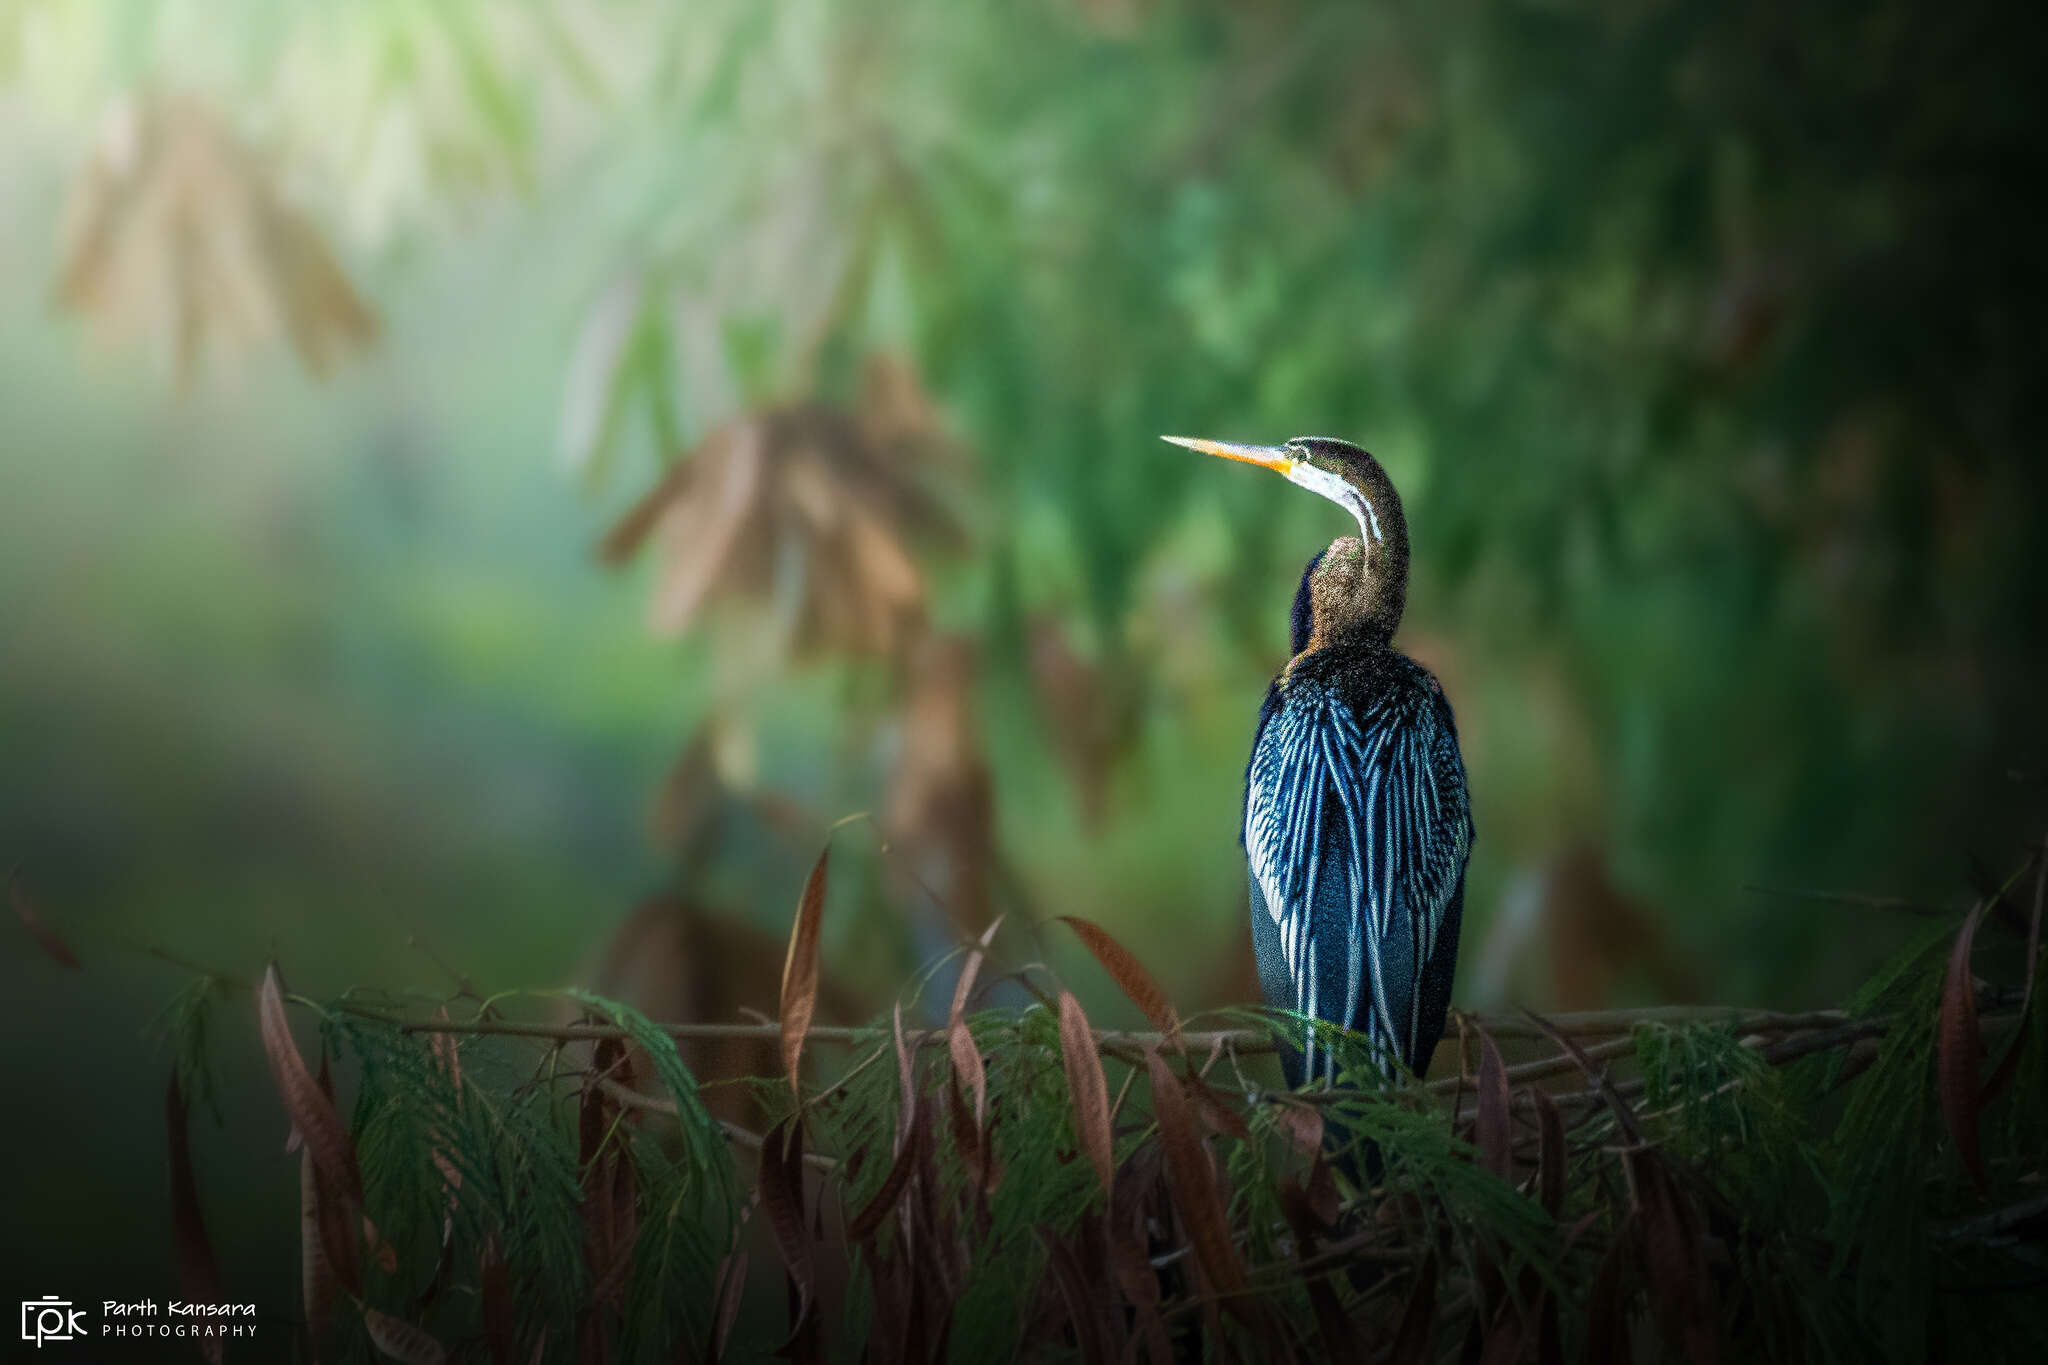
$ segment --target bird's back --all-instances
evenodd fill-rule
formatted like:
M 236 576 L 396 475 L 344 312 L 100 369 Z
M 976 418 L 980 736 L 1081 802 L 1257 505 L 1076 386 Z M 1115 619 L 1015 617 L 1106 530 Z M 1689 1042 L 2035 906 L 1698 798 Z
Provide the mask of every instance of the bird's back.
M 1464 870 L 1473 832 L 1451 710 L 1429 671 L 1387 646 L 1371 646 L 1300 653 L 1269 690 L 1247 773 L 1243 834 L 1250 869 L 1254 943 L 1266 1002 L 1362 1032 L 1388 1072 L 1394 1063 L 1424 1069 L 1442 1031 L 1456 955 Z M 1291 1082 L 1335 1069 L 1310 1038 L 1289 1069 Z

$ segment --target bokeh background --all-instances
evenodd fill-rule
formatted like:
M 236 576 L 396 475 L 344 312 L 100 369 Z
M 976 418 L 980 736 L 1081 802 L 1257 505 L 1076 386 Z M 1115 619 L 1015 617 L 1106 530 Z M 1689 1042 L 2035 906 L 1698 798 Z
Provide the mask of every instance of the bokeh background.
M 2037 10 L 1979 3 L 1277 3 L 648 0 L 0 2 L 0 864 L 85 963 L 66 973 L 16 933 L 0 974 L 11 1007 L 4 1144 L 11 1294 L 170 1292 L 158 1050 L 148 1025 L 193 967 L 245 980 L 274 952 L 301 992 L 599 984 L 672 1018 L 772 1009 L 784 930 L 807 865 L 841 816 L 825 955 L 841 1014 L 883 1009 L 914 968 L 1004 913 L 1013 960 L 1051 954 L 1109 1017 L 1115 992 L 1030 926 L 1062 912 L 1093 917 L 1136 949 L 1189 1009 L 1251 998 L 1238 818 L 1243 760 L 1301 565 L 1344 519 L 1281 481 L 1160 445 L 1167 430 L 1251 441 L 1336 433 L 1378 452 L 1406 496 L 1416 558 L 1404 647 L 1438 671 L 1459 714 L 1477 814 L 1459 1002 L 1831 1004 L 1912 929 L 1911 916 L 1810 890 L 1951 906 L 2006 869 L 2039 816 L 2044 749 L 2043 258 L 2037 217 L 2048 51 Z M 249 1027 L 219 1037 L 221 1088 L 195 1152 L 232 1296 L 292 1304 L 295 1173 Z

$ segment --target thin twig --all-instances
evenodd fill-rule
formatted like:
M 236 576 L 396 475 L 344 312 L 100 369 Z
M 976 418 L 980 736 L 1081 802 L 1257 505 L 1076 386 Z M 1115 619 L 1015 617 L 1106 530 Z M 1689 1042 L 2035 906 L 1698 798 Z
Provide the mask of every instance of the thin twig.
M 1930 905 L 1904 898 L 1815 889 L 1779 887 L 1752 883 L 1740 887 L 1746 893 L 1769 895 L 1784 898 L 1901 912 L 1924 917 L 1957 917 L 1962 911 Z
M 647 1095 L 618 1081 L 599 1077 L 596 1082 L 603 1092 L 621 1106 L 676 1118 L 679 1110 L 673 1101 Z M 750 1150 L 761 1151 L 765 1144 L 765 1138 L 740 1125 L 724 1119 L 714 1119 L 729 1140 Z M 838 1160 L 817 1153 L 807 1152 L 803 1156 L 806 1164 L 828 1173 L 838 1170 Z
M 1559 1054 L 1507 1068 L 1506 1077 L 1512 1085 L 1572 1070 L 1579 1064 L 1568 1054 Z M 1590 1060 L 1600 1060 L 1629 1053 L 1635 1046 L 1634 1038 L 1625 1036 L 1605 1041 L 1583 1051 Z M 1469 1082 L 1461 1066 L 1460 1075 L 1444 1077 L 1428 1083 L 1426 1087 L 1433 1094 L 1453 1093 Z
M 1744 1033 L 1793 1031 L 1841 1024 L 1848 1016 L 1839 1010 L 1787 1012 L 1722 1007 L 1676 1006 L 1560 1014 L 1548 1018 L 1559 1033 L 1605 1037 L 1627 1033 L 1644 1024 L 1715 1024 L 1731 1026 Z M 462 1020 L 405 1020 L 360 1006 L 350 1012 L 397 1026 L 404 1033 L 498 1034 L 575 1041 L 631 1038 L 631 1031 L 615 1025 L 571 1024 L 496 1019 Z M 773 1040 L 779 1036 L 779 1024 L 770 1023 L 667 1023 L 654 1026 L 672 1038 Z M 1250 1054 L 1275 1051 L 1271 1029 L 1185 1030 L 1181 1036 L 1190 1049 L 1215 1046 L 1220 1040 Z M 870 1026 L 818 1026 L 807 1031 L 806 1042 L 861 1045 L 877 1041 L 880 1031 Z M 1164 1045 L 1168 1037 L 1152 1030 L 1094 1030 L 1098 1046 L 1140 1049 Z M 1541 1038 L 1549 1034 L 1514 1016 L 1471 1016 L 1497 1038 Z M 906 1035 L 919 1041 L 944 1037 L 943 1030 L 915 1030 Z

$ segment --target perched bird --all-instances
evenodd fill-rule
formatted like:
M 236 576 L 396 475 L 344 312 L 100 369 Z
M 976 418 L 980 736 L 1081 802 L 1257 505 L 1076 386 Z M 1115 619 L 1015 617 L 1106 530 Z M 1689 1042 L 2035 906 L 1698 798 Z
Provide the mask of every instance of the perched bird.
M 1340 505 L 1356 518 L 1360 535 L 1339 538 L 1307 564 L 1293 603 L 1291 657 L 1265 693 L 1247 773 L 1242 835 L 1249 865 L 1253 942 L 1265 1001 L 1360 1033 L 1384 1072 L 1425 1070 L 1442 1034 L 1456 960 L 1466 866 L 1474 831 L 1452 711 L 1432 674 L 1391 645 L 1405 605 L 1410 546 L 1401 501 L 1378 460 L 1340 439 L 1304 436 L 1272 448 L 1166 436 L 1187 449 L 1266 467 Z M 1311 1033 L 1282 1059 L 1290 1084 L 1336 1079 L 1337 1062 Z

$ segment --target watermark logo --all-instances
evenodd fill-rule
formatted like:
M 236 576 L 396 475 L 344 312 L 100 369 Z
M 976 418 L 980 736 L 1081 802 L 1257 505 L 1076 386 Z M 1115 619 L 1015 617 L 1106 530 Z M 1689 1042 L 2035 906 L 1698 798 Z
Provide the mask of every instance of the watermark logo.
M 21 1340 L 34 1342 L 40 1348 L 45 1342 L 66 1342 L 78 1339 L 86 1335 L 81 1320 L 85 1310 L 73 1308 L 70 1301 L 47 1296 L 39 1299 L 21 1301 Z

